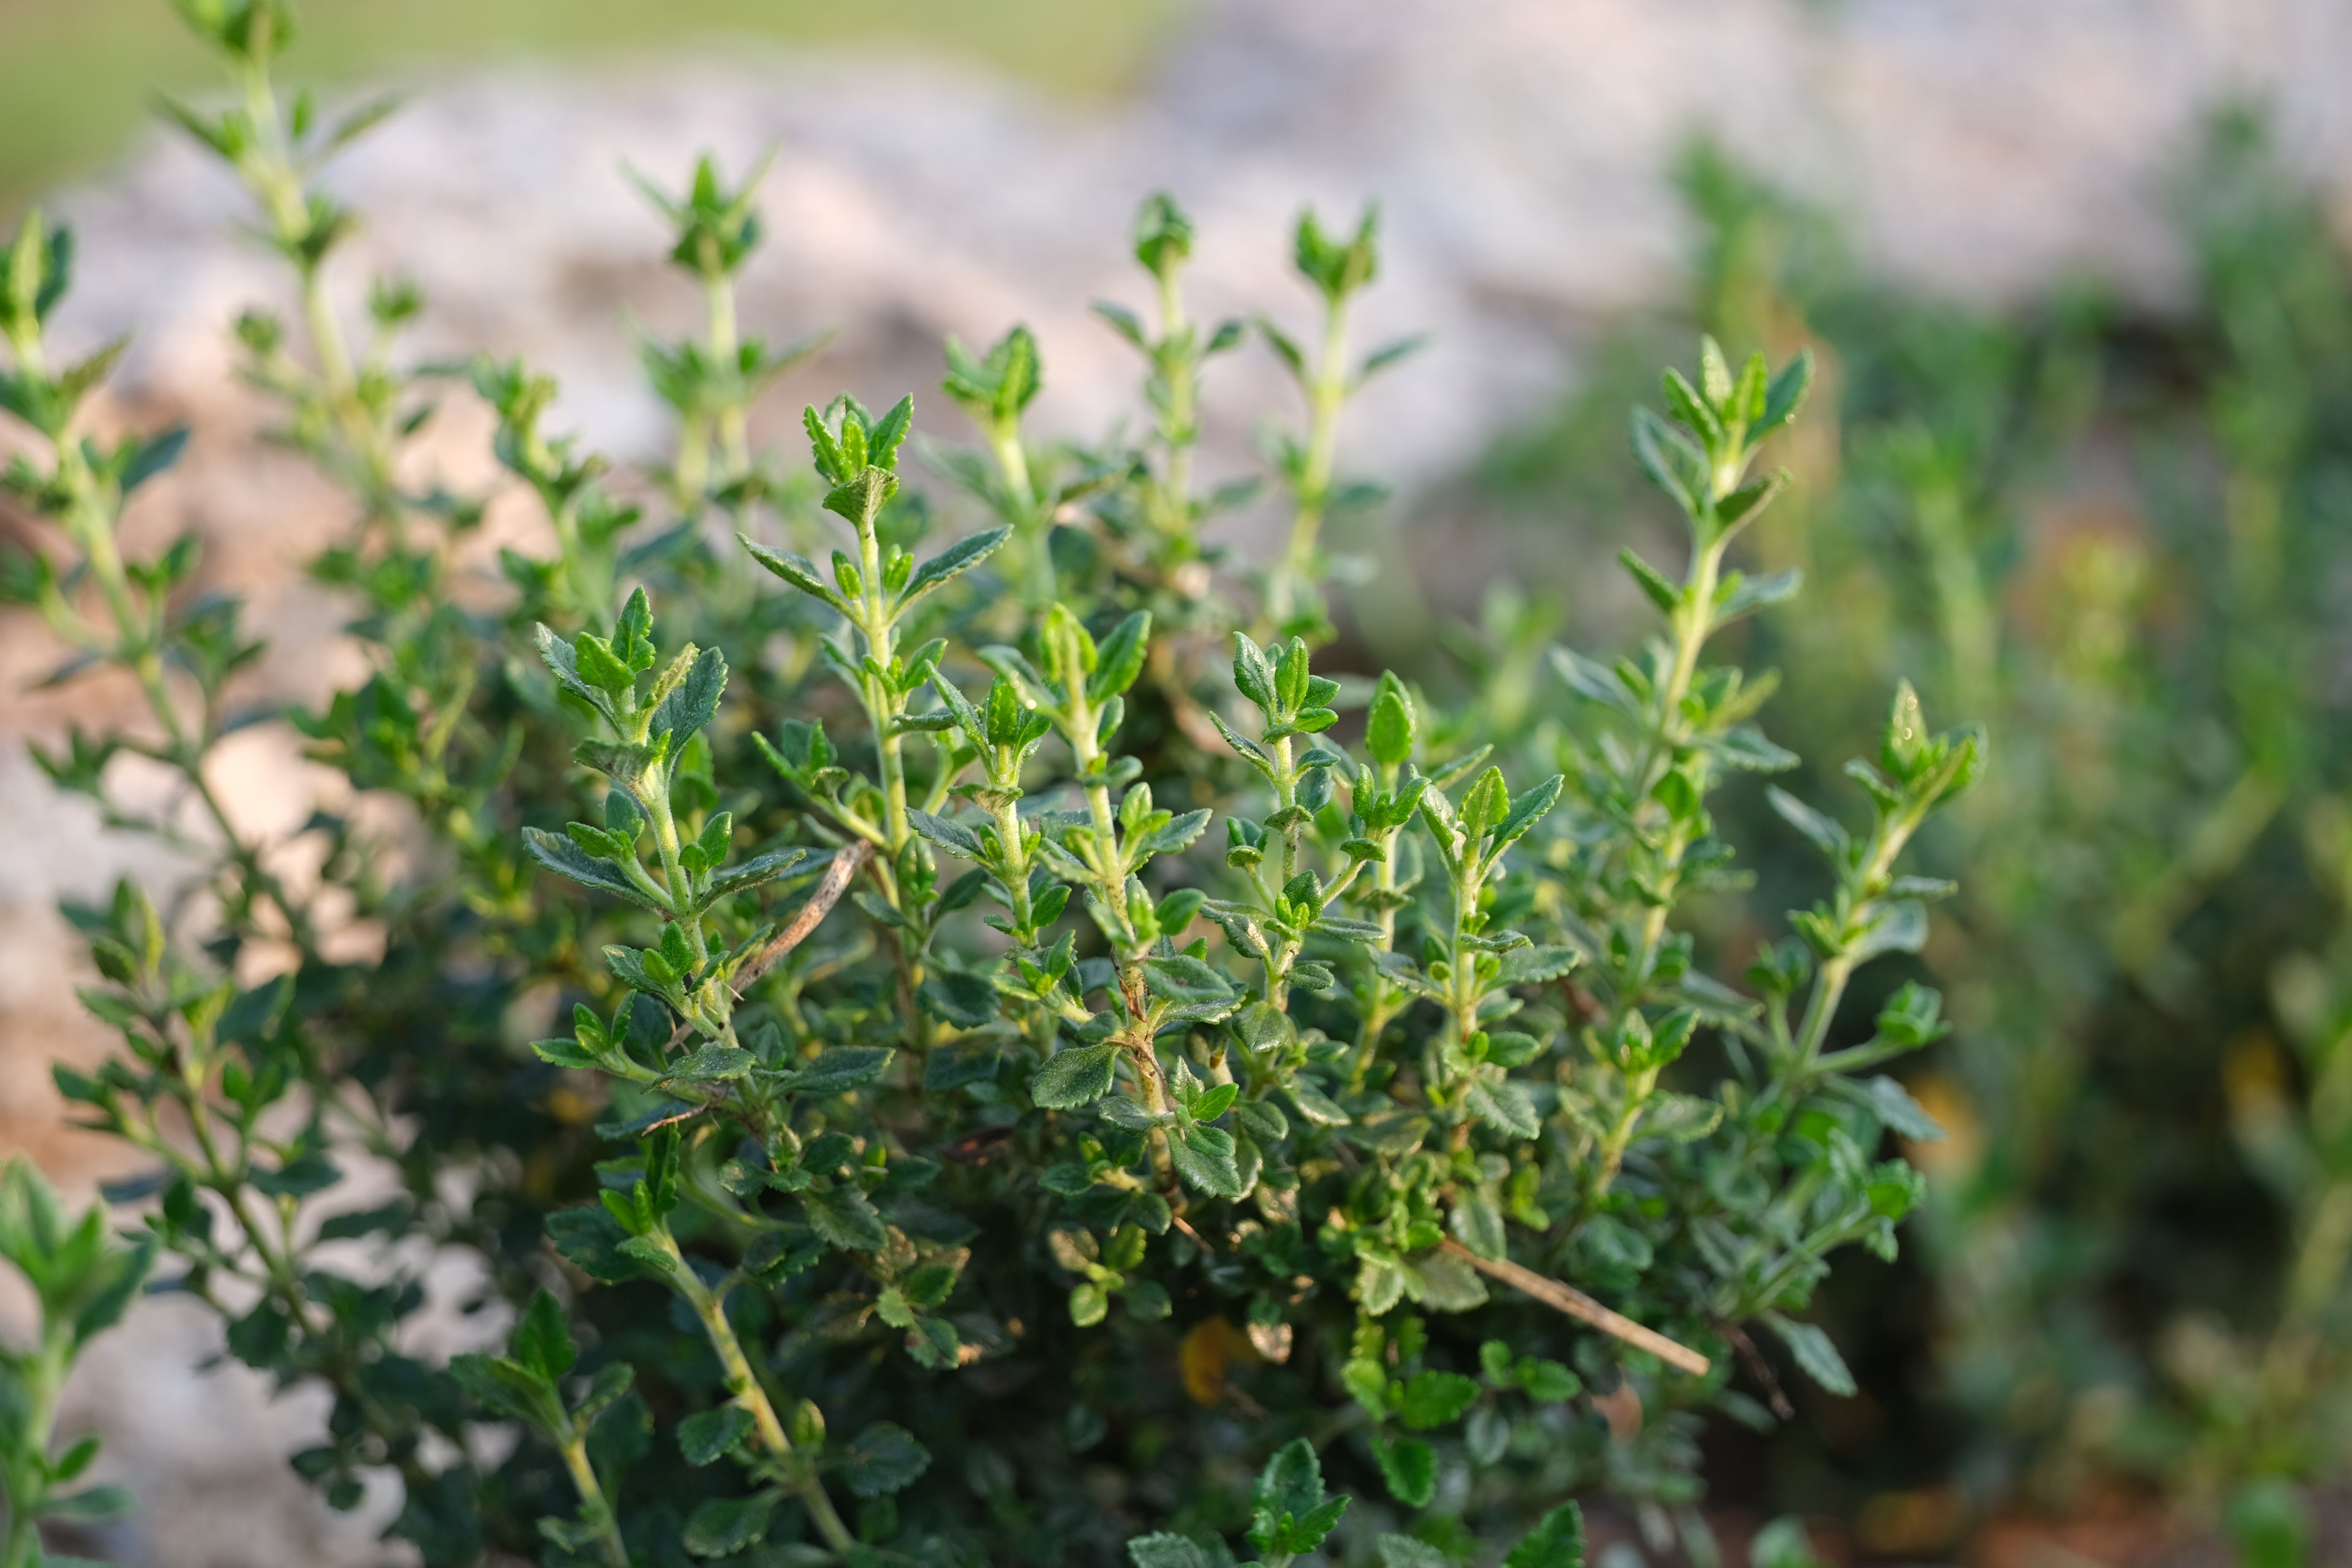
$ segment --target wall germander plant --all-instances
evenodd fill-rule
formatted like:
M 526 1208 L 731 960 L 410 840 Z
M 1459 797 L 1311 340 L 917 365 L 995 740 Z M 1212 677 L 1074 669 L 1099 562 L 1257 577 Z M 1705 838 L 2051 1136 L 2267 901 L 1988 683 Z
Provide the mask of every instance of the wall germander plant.
M 1041 351 L 1018 326 L 981 353 L 950 344 L 944 386 L 985 447 L 918 442 L 912 397 L 810 406 L 791 452 L 753 442 L 752 400 L 799 353 L 745 335 L 732 280 L 759 237 L 757 189 L 707 163 L 661 207 L 709 312 L 705 336 L 645 351 L 679 445 L 640 480 L 548 429 L 554 387 L 521 365 L 478 362 L 467 382 L 498 416 L 497 457 L 545 510 L 542 551 L 490 552 L 475 535 L 488 498 L 415 483 L 406 447 L 452 389 L 401 355 L 416 291 L 382 281 L 356 313 L 331 265 L 353 223 L 318 174 L 375 111 L 333 120 L 272 74 L 292 25 L 279 0 L 178 0 L 236 79 L 224 108 L 173 111 L 248 185 L 299 307 L 239 321 L 249 376 L 284 408 L 286 436 L 347 487 L 349 531 L 312 565 L 371 672 L 317 710 L 255 714 L 235 603 L 194 593 L 199 541 L 126 556 L 119 525 L 183 437 L 88 433 L 111 356 L 60 364 L 47 332 L 72 244 L 34 214 L 7 257 L 0 400 L 26 439 L 8 491 L 44 527 L 6 579 L 69 649 L 71 678 L 125 682 L 147 718 L 42 754 L 53 780 L 180 851 L 188 881 L 79 910 L 121 1056 L 60 1087 L 153 1172 L 116 1194 L 142 1242 L 122 1253 L 28 1195 L 11 1256 L 37 1282 L 104 1275 L 110 1304 L 152 1251 L 159 1283 L 216 1308 L 231 1354 L 333 1401 L 321 1439 L 293 1460 L 343 1508 L 382 1470 L 400 1481 L 395 1533 L 429 1563 L 1581 1563 L 1581 1499 L 1607 1499 L 1651 1546 L 1715 1562 L 1696 1457 L 1704 1419 L 1771 1423 L 1780 1363 L 1850 1389 L 1837 1350 L 1801 1313 L 1840 1247 L 1890 1252 L 1919 1179 L 1881 1146 L 1926 1121 L 1880 1064 L 1942 1032 L 1935 994 L 1906 985 L 1870 1022 L 1842 1005 L 1861 965 L 1920 945 L 1940 884 L 1904 874 L 1906 844 L 1978 768 L 1975 735 L 1931 731 L 1906 688 L 1844 803 L 1769 799 L 1823 860 L 1820 900 L 1754 956 L 1700 954 L 1676 910 L 1737 877 L 1709 800 L 1793 763 L 1759 727 L 1773 683 L 1710 657 L 1718 632 L 1798 591 L 1738 565 L 1738 540 L 1785 482 L 1759 458 L 1803 403 L 1811 363 L 1730 364 L 1711 342 L 1633 423 L 1635 451 L 1688 524 L 1677 561 L 1622 560 L 1658 625 L 1631 655 L 1552 652 L 1548 768 L 1526 769 L 1527 715 L 1486 706 L 1439 717 L 1400 674 L 1349 668 L 1326 595 L 1321 529 L 1365 491 L 1342 475 L 1346 396 L 1411 346 L 1354 351 L 1349 306 L 1378 273 L 1375 226 L 1296 231 L 1321 347 L 1304 352 L 1280 324 L 1204 326 L 1185 306 L 1189 220 L 1165 195 L 1145 203 L 1133 240 L 1154 310 L 1100 309 L 1142 355 L 1150 426 L 1133 447 L 1047 442 L 1026 426 Z M 1307 424 L 1274 446 L 1288 542 L 1261 573 L 1203 536 L 1249 488 L 1203 489 L 1194 462 L 1206 369 L 1255 338 L 1297 374 Z M 215 788 L 213 748 L 248 721 L 289 723 L 358 790 L 404 805 L 396 836 L 322 815 L 323 886 L 294 887 Z M 444 1365 L 407 1353 L 425 1258 L 456 1248 L 482 1261 L 478 1313 L 504 1337 Z M 37 1398 L 2 1406 L 13 1517 L 76 1506 L 39 1419 Z M 114 794 L 111 760 L 129 752 L 174 771 L 202 816 L 149 816 Z M 381 958 L 339 958 L 330 910 L 376 922 Z M 346 1197 L 360 1162 L 397 1173 L 386 1202 Z M 70 1351 L 112 1306 L 45 1331 Z

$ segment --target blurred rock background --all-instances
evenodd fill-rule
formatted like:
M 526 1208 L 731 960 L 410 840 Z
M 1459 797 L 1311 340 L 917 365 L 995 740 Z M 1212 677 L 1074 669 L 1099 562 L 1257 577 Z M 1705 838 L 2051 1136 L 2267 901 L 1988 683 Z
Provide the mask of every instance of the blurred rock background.
M 762 204 L 772 237 L 743 282 L 746 328 L 779 339 L 828 327 L 835 343 L 765 404 L 770 437 L 837 387 L 884 401 L 914 387 L 919 429 L 964 438 L 935 396 L 940 337 L 988 342 L 1016 320 L 1037 331 L 1047 372 L 1038 426 L 1087 437 L 1097 409 L 1134 406 L 1130 353 L 1086 312 L 1092 298 L 1140 298 L 1123 238 L 1137 199 L 1167 186 L 1198 223 L 1200 310 L 1305 316 L 1286 237 L 1302 199 L 1336 216 L 1381 202 L 1386 272 L 1366 311 L 1364 341 L 1427 331 L 1433 346 L 1355 406 L 1347 458 L 1407 496 L 1360 544 L 1423 567 L 1399 614 L 1458 613 L 1512 553 L 1444 499 L 1460 474 L 1572 392 L 1621 319 L 1683 298 L 1696 235 L 1668 171 L 1700 135 L 1837 216 L 1858 266 L 1891 287 L 1976 307 L 2028 305 L 2087 279 L 2158 313 L 2191 294 L 2194 267 L 2164 195 L 2218 103 L 2266 104 L 2283 162 L 2350 219 L 2352 10 L 2331 0 L 1257 0 L 1237 3 L 917 0 L 864 10 L 707 1 L 651 9 L 591 0 L 419 0 L 395 6 L 320 0 L 291 69 L 353 100 L 389 81 L 412 94 L 401 113 L 341 165 L 340 186 L 369 222 L 352 272 L 413 275 L 429 300 L 420 343 L 427 355 L 520 354 L 563 383 L 557 423 L 624 457 L 656 456 L 666 426 L 638 373 L 632 323 L 673 328 L 697 309 L 660 257 L 660 226 L 621 169 L 674 183 L 706 149 L 732 171 L 778 148 Z M 80 230 L 80 280 L 60 322 L 68 343 L 137 335 L 112 417 L 197 426 L 192 459 L 143 500 L 139 528 L 206 532 L 208 576 L 245 593 L 273 648 L 259 684 L 276 700 L 318 699 L 340 679 L 332 607 L 304 583 L 296 564 L 341 523 L 331 494 L 263 439 L 257 409 L 230 379 L 229 322 L 247 305 L 278 302 L 278 267 L 238 235 L 242 200 L 213 163 L 137 118 L 146 87 L 204 79 L 152 0 L 0 0 L 0 206 L 13 214 L 37 193 Z M 227 1366 L 199 1373 L 210 1321 L 156 1304 L 105 1345 L 74 1397 L 146 1510 L 108 1549 L 157 1565 L 374 1562 L 374 1516 L 328 1516 L 279 1462 L 318 1413 Z M 55 797 L 22 748 L 93 717 L 90 693 L 32 690 L 49 658 L 37 622 L 0 616 L 0 1139 L 86 1189 L 110 1156 L 61 1132 L 47 1063 L 104 1048 L 69 994 L 79 960 L 54 906 L 156 861 Z M 232 795 L 257 829 L 299 824 L 316 788 L 286 738 L 262 729 L 231 750 Z M 1288 408 L 1271 357 L 1255 352 L 1219 370 L 1210 468 L 1246 468 L 1255 424 Z M 434 452 L 453 487 L 488 487 L 485 419 L 456 395 Z

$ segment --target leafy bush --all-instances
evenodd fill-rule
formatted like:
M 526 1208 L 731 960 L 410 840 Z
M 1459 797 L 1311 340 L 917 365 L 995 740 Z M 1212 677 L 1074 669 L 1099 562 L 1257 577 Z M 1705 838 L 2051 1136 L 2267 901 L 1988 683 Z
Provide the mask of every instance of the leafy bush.
M 1750 574 L 1731 551 L 1787 482 L 1756 459 L 1804 399 L 1812 362 L 1729 363 L 1712 342 L 1633 423 L 1634 451 L 1684 521 L 1680 572 L 1623 557 L 1658 625 L 1633 656 L 1556 652 L 1559 723 L 1492 703 L 1432 708 L 1397 675 L 1345 672 L 1331 650 L 1320 524 L 1362 493 L 1335 466 L 1346 396 L 1411 346 L 1351 353 L 1349 307 L 1378 272 L 1377 229 L 1297 224 L 1297 262 L 1321 314 L 1312 354 L 1279 328 L 1192 321 L 1181 285 L 1192 229 L 1168 197 L 1144 204 L 1134 239 L 1158 311 L 1101 310 L 1142 355 L 1152 426 L 1136 447 L 1045 443 L 1023 420 L 1044 373 L 1022 328 L 979 354 L 950 342 L 945 386 L 987 448 L 919 447 L 946 491 L 905 484 L 913 400 L 806 410 L 814 483 L 750 442 L 751 400 L 807 349 L 742 334 L 731 279 L 760 237 L 754 189 L 705 164 L 662 208 L 710 312 L 704 335 L 645 351 L 680 432 L 672 462 L 629 479 L 543 426 L 554 387 L 520 365 L 477 362 L 467 379 L 498 415 L 497 456 L 545 509 L 551 552 L 488 552 L 480 498 L 414 484 L 404 452 L 446 388 L 394 354 L 415 291 L 377 282 L 363 347 L 347 340 L 327 264 L 354 220 L 315 182 L 319 165 L 373 121 L 278 98 L 270 69 L 291 28 L 277 0 L 181 0 L 236 79 L 230 108 L 173 112 L 243 176 L 300 293 L 299 320 L 241 319 L 247 376 L 279 401 L 286 437 L 348 487 L 352 531 L 313 563 L 373 671 L 320 710 L 272 716 L 236 706 L 257 648 L 229 599 L 188 596 L 197 541 L 132 560 L 116 543 L 123 510 L 183 436 L 88 437 L 79 420 L 118 351 L 57 366 L 44 326 L 69 276 L 70 238 L 29 217 L 8 258 L 1 401 L 35 438 L 8 483 L 52 529 L 9 573 L 87 674 L 136 682 L 149 728 L 73 738 L 43 766 L 124 828 L 173 838 L 200 862 L 168 917 L 137 887 L 79 911 L 122 1055 L 59 1086 L 154 1170 L 129 1189 L 169 1284 L 215 1307 L 236 1357 L 333 1396 L 324 1440 L 293 1459 L 341 1508 L 381 1469 L 403 1482 L 395 1531 L 433 1564 L 534 1552 L 546 1562 L 1049 1562 L 1227 1563 L 1238 1531 L 1264 1561 L 1581 1563 L 1580 1491 L 1623 1499 L 1653 1538 L 1710 1560 L 1695 1442 L 1706 1412 L 1769 1426 L 1779 1386 L 1754 1326 L 1825 1387 L 1853 1387 L 1832 1339 L 1801 1315 L 1842 1247 L 1889 1255 L 1921 1180 L 1881 1144 L 1931 1124 L 1882 1065 L 1943 1032 L 1936 994 L 1904 984 L 1858 1029 L 1850 985 L 1874 958 L 1918 950 L 1946 884 L 1898 869 L 1913 835 L 1978 769 L 1973 732 L 1932 733 L 1906 686 L 1836 810 L 1770 791 L 1778 817 L 1826 860 L 1825 891 L 1729 982 L 1707 972 L 1676 910 L 1741 880 L 1709 802 L 1795 763 L 1756 723 L 1774 683 L 1706 658 L 1717 634 L 1794 595 L 1794 574 Z M 1262 574 L 1203 540 L 1249 487 L 1201 492 L 1191 471 L 1203 368 L 1255 335 L 1297 375 L 1307 421 L 1272 444 L 1289 542 Z M 314 816 L 322 885 L 296 888 L 215 794 L 206 759 L 234 727 L 283 718 L 359 791 L 404 808 L 401 830 Z M 502 1350 L 427 1365 L 401 1348 L 425 1300 L 418 1260 L 452 1248 L 480 1258 L 487 1286 L 464 1310 L 513 1323 Z M 108 764 L 127 751 L 172 769 L 210 820 L 195 844 L 114 795 Z M 382 957 L 353 963 L 330 939 L 353 917 L 382 931 Z M 361 1168 L 382 1172 L 385 1202 L 348 1197 Z M 531 1434 L 493 1462 L 484 1423 Z
M 1925 959 L 1951 993 L 1956 1036 L 1906 1076 L 1954 1136 L 1922 1153 L 1932 1173 L 1918 1259 L 1935 1304 L 1922 1313 L 1912 1280 L 1882 1275 L 1835 1314 L 1874 1365 L 1935 1357 L 1937 1397 L 1907 1402 L 1890 1378 L 1885 1424 L 1847 1439 L 1840 1468 L 1874 1490 L 1960 1483 L 1930 1538 L 1883 1542 L 1895 1554 L 1943 1550 L 1967 1517 L 2021 1503 L 2063 1508 L 2101 1486 L 2137 1485 L 2198 1521 L 2305 1515 L 2295 1487 L 2340 1481 L 2352 1453 L 2344 1215 L 2352 1187 L 2343 1001 L 2347 756 L 2340 660 L 2347 454 L 2352 451 L 2352 269 L 2313 199 L 2267 153 L 2258 119 L 2229 114 L 2180 175 L 2177 205 L 2195 291 L 2162 313 L 2087 285 L 2001 313 L 1927 300 L 1865 275 L 1823 218 L 1711 153 L 1693 157 L 1685 182 L 1702 232 L 1686 312 L 1618 328 L 1586 390 L 1486 461 L 1474 515 L 1523 538 L 1517 580 L 1563 597 L 1575 587 L 1546 570 L 1562 513 L 1600 538 L 1655 510 L 1615 448 L 1616 407 L 1661 340 L 1700 325 L 1732 342 L 1820 354 L 1837 408 L 1791 459 L 1802 482 L 1752 544 L 1763 564 L 1807 570 L 1810 613 L 1760 622 L 1753 646 L 1809 694 L 1781 727 L 1808 755 L 1836 755 L 1872 723 L 1877 682 L 1911 670 L 1930 700 L 1983 715 L 2001 739 L 2001 766 L 1925 848 L 1970 877 Z M 1465 649 L 1489 700 L 1509 692 L 1546 611 L 1529 599 L 1491 605 L 1486 643 Z M 1767 856 L 1758 894 L 1715 911 L 1711 929 L 1731 932 L 1776 909 L 1789 868 Z M 1862 1499 L 1815 1489 L 1818 1505 L 1849 1510 Z

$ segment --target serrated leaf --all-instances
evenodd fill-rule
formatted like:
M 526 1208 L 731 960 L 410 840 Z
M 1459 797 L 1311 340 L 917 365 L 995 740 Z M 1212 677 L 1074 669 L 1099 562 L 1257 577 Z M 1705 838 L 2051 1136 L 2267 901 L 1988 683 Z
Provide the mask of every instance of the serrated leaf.
M 1291 1099 L 1306 1120 L 1328 1126 L 1348 1126 L 1352 1120 L 1349 1112 L 1314 1082 L 1302 1076 L 1285 1086 Z
M 1474 1194 L 1457 1198 L 1450 1221 L 1451 1229 L 1462 1244 L 1482 1258 L 1496 1259 L 1504 1257 L 1507 1240 L 1501 1212 L 1493 1202 Z
M 569 837 L 530 826 L 523 829 L 527 851 L 541 865 L 586 887 L 619 897 L 641 907 L 660 911 L 660 906 L 629 880 L 615 862 L 591 855 Z
M 1625 546 L 1619 551 L 1618 560 L 1643 593 L 1661 612 L 1672 614 L 1681 602 L 1682 590 L 1630 548 Z
M 910 808 L 907 814 L 908 824 L 919 836 L 950 853 L 965 859 L 979 860 L 985 857 L 985 848 L 978 835 L 960 823 L 922 810 Z
M 509 1352 L 516 1363 L 551 1383 L 570 1370 L 578 1356 L 561 1305 L 551 1292 L 541 1289 L 535 1295 L 509 1336 Z
M 828 1096 L 841 1093 L 877 1079 L 887 1070 L 895 1052 L 888 1047 L 832 1047 L 777 1075 L 776 1082 L 780 1088 L 802 1094 Z
M 1766 1320 L 1787 1346 L 1799 1367 L 1825 1391 L 1841 1397 L 1852 1397 L 1858 1386 L 1831 1338 L 1817 1326 L 1773 1315 Z
M 1753 724 L 1741 724 L 1717 734 L 1702 737 L 1696 743 L 1708 755 L 1727 766 L 1750 772 L 1769 773 L 1784 771 L 1795 767 L 1801 759 L 1793 752 L 1772 742 Z
M 1432 1445 L 1423 1439 L 1405 1437 L 1375 1442 L 1375 1458 L 1392 1498 L 1415 1510 L 1428 1505 L 1435 1492 L 1435 1455 Z
M 604 1283 L 621 1283 L 656 1272 L 620 1248 L 629 1236 L 604 1207 L 593 1205 L 554 1211 L 547 1215 L 545 1228 L 557 1251 L 592 1278 Z
M 748 1077 L 757 1060 L 750 1050 L 709 1043 L 670 1066 L 666 1075 L 669 1080 L 689 1082 L 726 1081 Z
M 1850 1098 L 1866 1106 L 1888 1130 L 1914 1142 L 1938 1142 L 1946 1136 L 1945 1129 L 1928 1113 L 1898 1080 L 1887 1075 L 1879 1075 L 1864 1083 L 1843 1085 Z
M 1713 617 L 1717 625 L 1722 626 L 1790 599 L 1801 591 L 1803 577 L 1802 570 L 1794 568 L 1762 575 L 1743 575 L 1730 592 L 1722 597 Z
M 1013 531 L 1008 526 L 965 538 L 940 553 L 927 560 L 917 568 L 897 602 L 905 606 L 987 558 L 1004 543 Z
M 845 1251 L 867 1252 L 879 1251 L 888 1240 L 882 1220 L 864 1193 L 852 1186 L 837 1185 L 825 1192 L 809 1189 L 799 1194 L 812 1228 L 829 1245 Z
M 1486 1303 L 1489 1295 L 1480 1276 L 1466 1261 L 1449 1252 L 1435 1251 L 1412 1260 L 1408 1266 L 1421 1288 L 1420 1298 L 1424 1304 L 1439 1311 L 1455 1312 L 1471 1310 Z
M 713 876 L 708 887 L 712 899 L 728 896 L 797 872 L 814 858 L 806 848 L 792 847 L 768 853 L 720 870 Z
M 1130 1540 L 1128 1543 L 1129 1556 L 1135 1568 L 1213 1568 L 1212 1560 L 1200 1545 L 1188 1538 L 1169 1532 L 1160 1532 Z
M 751 554 L 767 570 L 797 589 L 837 609 L 845 609 L 845 604 L 835 588 L 820 574 L 814 565 L 803 557 L 791 552 L 771 550 L 739 533 L 738 538 Z
M 1576 951 L 1563 946 L 1531 945 L 1513 948 L 1501 956 L 1495 984 L 1498 987 L 1550 981 L 1563 976 L 1571 972 L 1580 961 Z
M 1585 1568 L 1586 1542 L 1580 1508 L 1572 1501 L 1551 1510 L 1504 1558 L 1505 1568 Z
M 665 697 L 653 714 L 647 734 L 657 737 L 666 732 L 671 737 L 667 753 L 673 759 L 681 757 L 688 740 L 715 718 L 728 680 L 728 667 L 719 648 L 701 649 L 680 683 Z
M 927 1012 L 961 1029 L 981 1028 L 999 1015 L 999 996 L 995 986 L 987 976 L 968 972 L 940 968 L 927 977 L 919 990 L 918 1000 Z
M 697 1507 L 689 1518 L 680 1539 L 688 1552 L 703 1557 L 728 1557 L 763 1539 L 778 1494 L 765 1490 L 742 1497 L 708 1500 Z
M 1834 863 L 1843 864 L 1850 846 L 1850 837 L 1842 825 L 1777 786 L 1767 786 L 1767 797 L 1773 809 Z
M 1196 1125 L 1178 1128 L 1172 1131 L 1169 1145 L 1170 1160 L 1185 1181 L 1196 1188 L 1219 1197 L 1238 1198 L 1247 1192 L 1235 1165 L 1235 1142 L 1232 1134 L 1215 1127 Z
M 733 1450 L 752 1430 L 754 1424 L 751 1415 L 740 1405 L 730 1403 L 688 1416 L 679 1423 L 677 1432 L 677 1446 L 688 1465 L 698 1468 L 708 1466 Z
M 1171 958 L 1146 959 L 1142 966 L 1149 987 L 1155 994 L 1178 1004 L 1215 1004 L 1232 1000 L 1235 994 L 1225 979 L 1202 960 L 1181 955 Z
M 870 1498 L 892 1494 L 915 1482 L 929 1467 L 932 1456 L 907 1429 L 891 1423 L 877 1422 L 863 1428 L 845 1451 L 840 1466 L 849 1489 L 859 1497 Z
M 1485 1123 L 1518 1139 L 1534 1139 L 1540 1131 L 1540 1121 L 1526 1087 L 1507 1079 L 1499 1081 L 1482 1080 L 1472 1085 L 1465 1094 L 1468 1109 Z
M 1114 1079 L 1118 1047 L 1110 1042 L 1096 1045 L 1066 1047 L 1048 1061 L 1033 1080 L 1031 1089 L 1034 1103 L 1044 1109 L 1066 1110 L 1094 1103 L 1109 1091 Z
M 1199 839 L 1213 816 L 1207 808 L 1202 808 L 1175 816 L 1169 822 L 1142 836 L 1129 846 L 1132 862 L 1139 866 L 1145 857 L 1181 853 Z
M 1462 1374 L 1424 1369 L 1407 1381 L 1396 1407 L 1397 1417 L 1413 1430 L 1428 1430 L 1449 1424 L 1463 1415 L 1477 1399 L 1480 1390 L 1476 1380 Z
M 1410 1536 L 1390 1533 L 1378 1537 L 1377 1547 L 1381 1568 L 1453 1568 L 1453 1560 L 1443 1551 L 1429 1543 Z
M 1325 1490 L 1318 1460 L 1309 1441 L 1298 1437 L 1276 1451 L 1260 1473 L 1254 1486 L 1252 1521 L 1247 1539 L 1262 1551 L 1275 1549 L 1284 1531 L 1285 1521 L 1296 1521 L 1313 1512 L 1324 1503 Z

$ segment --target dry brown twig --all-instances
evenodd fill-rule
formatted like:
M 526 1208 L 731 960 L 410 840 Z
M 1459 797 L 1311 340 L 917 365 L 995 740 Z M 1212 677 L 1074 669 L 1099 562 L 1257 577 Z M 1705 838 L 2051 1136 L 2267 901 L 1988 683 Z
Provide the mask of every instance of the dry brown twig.
M 1694 1376 L 1705 1376 L 1711 1365 L 1708 1358 L 1607 1308 L 1583 1293 L 1508 1260 L 1486 1258 L 1449 1237 L 1441 1243 L 1442 1248 L 1481 1271 L 1573 1318 L 1648 1352 Z
M 811 934 L 843 895 L 857 871 L 873 857 L 872 846 L 860 839 L 837 851 L 822 880 L 793 919 L 744 968 L 732 986 L 739 997 Z M 674 1051 L 694 1035 L 692 1024 L 680 1024 L 667 1042 L 667 1049 Z

